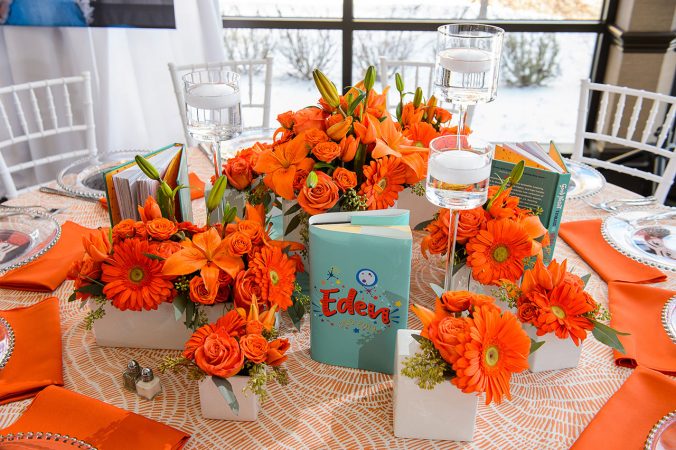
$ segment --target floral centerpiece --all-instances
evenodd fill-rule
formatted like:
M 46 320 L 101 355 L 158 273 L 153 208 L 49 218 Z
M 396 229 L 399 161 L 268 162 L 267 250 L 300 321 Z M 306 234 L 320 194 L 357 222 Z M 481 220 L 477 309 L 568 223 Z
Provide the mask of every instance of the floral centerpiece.
M 523 172 L 523 162 L 517 164 L 508 178 L 500 185 L 489 187 L 487 203 L 479 207 L 459 212 L 455 267 L 467 266 L 471 271 L 471 277 L 483 285 L 499 285 L 503 280 L 516 281 L 523 275 L 528 259 L 541 253 L 543 246 L 548 245 L 548 235 L 536 212 L 529 209 L 519 207 L 519 198 L 511 195 L 512 186 L 519 181 Z M 427 258 L 429 254 L 447 255 L 449 231 L 453 232 L 450 222 L 450 210 L 442 208 L 424 228 L 428 233 L 421 242 L 421 253 Z
M 504 398 L 511 399 L 510 382 L 512 375 L 528 369 L 528 353 L 536 348 L 522 328 L 515 315 L 496 306 L 492 297 L 467 291 L 444 291 L 439 287 L 433 286 L 437 292 L 434 311 L 414 303 L 410 307 L 424 325 L 420 334 L 412 334 L 407 330 L 400 330 L 397 345 L 397 366 L 395 374 L 395 412 L 394 427 L 396 436 L 460 440 L 471 440 L 473 432 L 478 398 L 467 394 L 485 394 L 485 402 L 499 404 Z M 423 408 L 426 412 L 424 421 L 416 417 Z
M 456 128 L 449 126 L 451 114 L 436 105 L 436 99 L 432 96 L 425 102 L 420 87 L 416 90 L 412 101 L 406 102 L 403 82 L 398 74 L 396 78 L 400 101 L 394 118 L 386 109 L 387 89 L 380 94 L 373 88 L 376 76 L 374 66 L 367 70 L 364 80 L 351 87 L 344 95 L 339 95 L 335 85 L 318 70 L 314 70 L 314 81 L 321 95 L 317 106 L 307 107 L 295 112 L 289 110 L 277 116 L 280 126 L 274 134 L 272 143 L 259 143 L 241 150 L 224 164 L 223 173 L 235 189 L 247 192 L 250 203 L 283 206 L 281 201 L 294 202 L 290 208 L 283 208 L 289 215 L 296 214 L 284 231 L 288 235 L 311 215 L 337 210 L 350 211 L 370 209 L 384 209 L 393 206 L 403 189 L 411 187 L 421 196 L 424 189 L 418 183 L 425 177 L 429 141 L 437 136 L 456 132 Z
M 623 334 L 600 322 L 609 320 L 609 313 L 585 289 L 589 276 L 581 277 L 567 271 L 567 259 L 560 263 L 553 259 L 547 267 L 539 257 L 533 268 L 526 270 L 520 285 L 510 281 L 503 281 L 501 290 L 503 298 L 511 307 L 516 309 L 519 320 L 524 324 L 529 335 L 535 339 L 543 336 L 546 344 L 541 352 L 532 355 L 531 370 L 536 371 L 577 366 L 583 341 L 587 338 L 589 330 L 602 343 L 623 353 L 623 346 L 616 335 Z
M 223 223 L 201 227 L 189 222 L 177 223 L 173 216 L 162 215 L 167 211 L 150 196 L 143 206 L 139 206 L 140 221 L 124 219 L 113 227 L 83 239 L 85 253 L 83 259 L 75 263 L 69 273 L 69 278 L 74 280 L 74 291 L 69 300 L 89 301 L 96 305 L 85 318 L 85 325 L 89 329 L 110 310 L 129 311 L 154 311 L 166 304 L 172 305 L 177 320 L 184 315 L 186 328 L 194 330 L 208 322 L 209 312 L 208 307 L 222 304 L 226 307 L 239 307 L 247 309 L 255 301 L 259 310 L 275 312 L 291 308 L 304 311 L 306 298 L 301 295 L 296 283 L 296 272 L 303 270 L 301 258 L 290 253 L 303 249 L 301 244 L 271 240 L 262 206 L 247 205 L 241 219 L 234 208 L 226 208 Z M 216 209 L 223 195 L 228 180 L 221 176 L 206 201 L 209 213 Z
M 247 312 L 240 307 L 230 311 L 215 322 L 204 325 L 195 331 L 186 343 L 182 355 L 178 358 L 166 357 L 160 367 L 160 371 L 172 370 L 176 372 L 186 372 L 189 379 L 199 382 L 200 401 L 203 417 L 237 420 L 255 420 L 258 406 L 257 401 L 265 401 L 268 395 L 265 385 L 270 381 L 275 380 L 285 386 L 288 382 L 287 372 L 281 365 L 287 358 L 286 353 L 290 346 L 287 339 L 277 337 L 277 332 L 274 327 L 275 319 L 272 309 L 259 314 L 258 303 L 254 298 Z M 246 396 L 249 392 L 254 396 Z

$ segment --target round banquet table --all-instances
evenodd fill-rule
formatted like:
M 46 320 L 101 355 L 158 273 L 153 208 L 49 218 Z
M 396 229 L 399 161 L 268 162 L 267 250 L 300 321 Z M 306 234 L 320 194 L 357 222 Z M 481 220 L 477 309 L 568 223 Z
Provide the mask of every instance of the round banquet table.
M 79 308 L 78 302 L 67 303 L 73 284 L 67 280 L 52 294 L 26 292 L 0 289 L 0 310 L 33 304 L 52 295 L 59 297 L 62 327 L 64 380 L 66 388 L 175 427 L 192 435 L 185 449 L 318 449 L 393 448 L 406 449 L 457 448 L 480 449 L 568 449 L 594 416 L 631 373 L 630 369 L 615 366 L 610 348 L 601 345 L 590 333 L 584 344 L 578 368 L 533 374 L 528 372 L 513 375 L 511 385 L 512 400 L 486 406 L 481 396 L 473 442 L 432 441 L 396 438 L 393 433 L 392 408 L 393 381 L 390 375 L 327 365 L 311 360 L 309 351 L 310 343 L 309 320 L 304 320 L 301 332 L 296 332 L 287 317 L 280 330 L 292 342 L 287 365 L 290 382 L 285 388 L 274 383 L 269 384 L 270 398 L 263 404 L 257 422 L 235 422 L 203 419 L 200 412 L 197 383 L 188 381 L 183 376 L 168 373 L 161 376 L 164 390 L 154 401 L 147 401 L 121 388 L 121 374 L 129 359 L 135 358 L 144 366 L 156 367 L 164 355 L 177 355 L 172 351 L 125 348 L 109 348 L 96 346 L 92 331 L 85 330 L 82 322 L 86 311 Z M 13 205 L 41 205 L 68 209 L 56 218 L 62 223 L 69 220 L 91 228 L 109 225 L 107 213 L 97 204 L 33 191 L 7 203 Z M 443 274 L 420 255 L 419 245 L 422 234 L 415 232 L 411 281 L 411 301 L 431 305 L 434 300 L 428 283 L 441 281 Z M 559 238 L 554 255 L 559 261 L 568 257 L 570 267 L 577 275 L 592 274 L 587 288 L 596 300 L 607 306 L 607 286 L 567 244 Z M 605 217 L 609 213 L 593 209 L 581 200 L 568 200 L 562 220 L 567 221 Z M 26 400 L 0 406 L 0 429 L 16 421 L 31 402 Z M 211 173 L 208 160 L 200 151 L 192 150 L 189 159 L 190 168 L 207 180 Z M 636 195 L 609 184 L 593 201 Z M 196 218 L 204 217 L 204 200 L 193 201 L 193 210 Z M 676 290 L 676 276 L 668 273 L 668 281 L 654 285 Z M 410 313 L 408 328 L 421 329 L 421 323 Z

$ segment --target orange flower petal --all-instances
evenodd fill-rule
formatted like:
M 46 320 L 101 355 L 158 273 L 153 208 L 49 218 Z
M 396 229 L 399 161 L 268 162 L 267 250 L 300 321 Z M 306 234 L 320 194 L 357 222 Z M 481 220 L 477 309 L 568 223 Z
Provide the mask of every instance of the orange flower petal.
M 203 253 L 197 249 L 187 247 L 173 254 L 164 261 L 164 265 L 161 272 L 165 275 L 174 276 L 189 274 L 198 270 L 208 262 Z

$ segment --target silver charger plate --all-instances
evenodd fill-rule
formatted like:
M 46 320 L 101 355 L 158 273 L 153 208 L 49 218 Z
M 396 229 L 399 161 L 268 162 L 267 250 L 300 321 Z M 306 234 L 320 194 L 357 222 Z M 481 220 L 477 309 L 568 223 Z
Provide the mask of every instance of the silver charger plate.
M 15 343 L 15 337 L 14 332 L 11 326 L 8 321 L 4 318 L 0 316 L 0 370 L 3 369 L 9 360 L 13 352 Z
M 102 176 L 103 172 L 133 159 L 138 154 L 144 154 L 148 152 L 147 150 L 125 150 L 110 152 L 78 160 L 65 167 L 57 176 L 57 182 L 60 187 L 66 191 L 79 196 L 94 198 L 99 198 L 105 196 L 105 185 Z
M 672 450 L 676 449 L 676 411 L 672 411 L 657 422 L 651 430 L 647 438 L 644 449 L 647 450 Z
M 663 212 L 667 212 L 674 209 L 662 209 L 638 208 L 618 212 L 604 220 L 602 226 L 602 233 L 606 241 L 617 250 L 627 256 L 642 263 L 662 269 L 676 272 L 676 218 L 642 221 L 636 224 L 630 222 Z
M 51 215 L 35 210 L 0 207 L 0 273 L 14 269 L 34 260 L 49 250 L 59 239 L 61 232 L 61 227 Z
M 567 195 L 567 199 L 579 199 L 589 197 L 601 191 L 606 183 L 604 176 L 594 168 L 586 164 L 568 159 L 566 159 L 565 163 L 571 175 Z
M 667 301 L 664 306 L 662 312 L 662 323 L 668 336 L 669 336 L 673 343 L 676 344 L 676 295 Z
M 238 151 L 253 146 L 256 142 L 265 143 L 272 143 L 274 134 L 276 129 L 272 128 L 264 129 L 260 128 L 244 130 L 237 138 L 222 142 L 220 148 L 221 152 L 221 156 L 224 161 L 235 156 Z
M 0 435 L 0 450 L 71 450 L 75 449 L 88 450 L 97 450 L 94 446 L 86 442 L 76 438 L 56 433 L 44 432 L 18 432 L 20 433 Z

